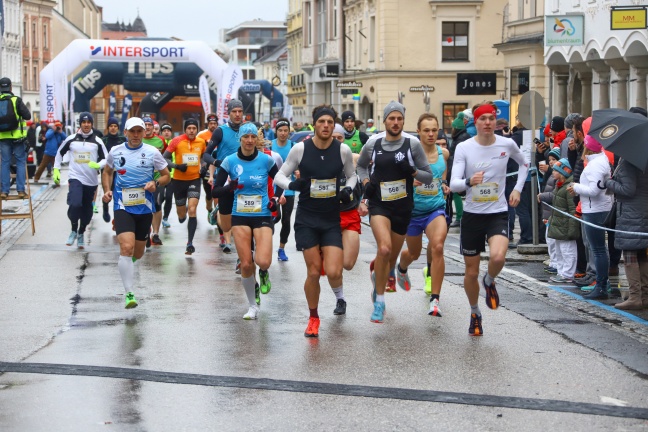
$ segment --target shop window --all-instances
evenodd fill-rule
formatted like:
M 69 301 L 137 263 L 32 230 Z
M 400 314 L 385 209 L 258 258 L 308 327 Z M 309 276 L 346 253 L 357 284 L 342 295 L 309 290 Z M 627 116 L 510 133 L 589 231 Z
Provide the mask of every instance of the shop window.
M 443 129 L 449 138 L 452 130 L 452 122 L 457 116 L 461 112 L 468 108 L 468 104 L 464 103 L 445 103 L 442 105 L 443 117 Z

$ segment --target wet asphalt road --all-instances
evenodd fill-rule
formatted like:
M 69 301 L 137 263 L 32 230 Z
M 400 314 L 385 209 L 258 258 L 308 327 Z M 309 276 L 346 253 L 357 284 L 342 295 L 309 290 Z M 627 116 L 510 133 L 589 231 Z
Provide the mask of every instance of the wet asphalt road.
M 0 375 L 0 431 L 102 430 L 147 431 L 170 430 L 336 430 L 548 430 L 648 430 L 648 328 L 642 314 L 624 315 L 574 297 L 572 288 L 551 288 L 535 277 L 544 277 L 541 261 L 511 254 L 512 261 L 498 281 L 502 307 L 493 312 L 480 303 L 484 318 L 484 338 L 470 338 L 467 334 L 469 310 L 462 286 L 463 272 L 454 234 L 447 240 L 447 274 L 442 291 L 442 319 L 427 316 L 427 299 L 422 290 L 423 258 L 411 266 L 412 291 L 387 294 L 387 316 L 384 324 L 370 323 L 368 263 L 376 252 L 370 230 L 365 227 L 357 266 L 344 274 L 347 316 L 333 316 L 335 298 L 324 278 L 320 306 L 322 321 L 319 341 L 303 338 L 308 312 L 302 291 L 305 269 L 291 237 L 287 250 L 290 262 L 273 262 L 270 272 L 273 288 L 263 299 L 259 321 L 243 321 L 247 306 L 239 276 L 234 273 L 236 254 L 226 255 L 217 247 L 217 232 L 207 224 L 202 201 L 193 257 L 185 257 L 186 227 L 172 214 L 172 227 L 162 232 L 164 246 L 151 248 L 137 265 L 136 294 L 141 305 L 132 311 L 123 310 L 123 291 L 117 269 L 118 247 L 110 227 L 96 215 L 89 231 L 90 243 L 83 252 L 63 245 L 68 233 L 64 188 L 45 191 L 35 237 L 5 231 L 1 239 L 0 370 L 9 372 Z

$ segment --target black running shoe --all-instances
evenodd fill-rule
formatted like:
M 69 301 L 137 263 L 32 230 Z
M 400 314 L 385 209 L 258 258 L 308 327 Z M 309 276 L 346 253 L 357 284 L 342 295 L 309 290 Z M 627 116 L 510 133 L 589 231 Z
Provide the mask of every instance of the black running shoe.
M 186 251 L 185 254 L 188 255 L 192 255 L 195 251 L 195 247 L 190 243 L 188 243 L 186 247 Z
M 469 331 L 470 336 L 483 336 L 483 331 L 481 321 L 482 323 L 482 317 L 481 315 L 477 315 L 473 313 L 471 316 Z
M 336 304 L 336 308 L 334 310 L 334 315 L 344 315 L 346 312 L 346 305 L 347 305 L 346 301 L 342 299 L 338 299 Z
M 495 282 L 494 280 L 490 286 L 485 283 L 485 275 L 482 280 L 486 294 L 486 304 L 488 308 L 493 309 L 497 309 L 500 304 L 498 293 L 495 286 Z

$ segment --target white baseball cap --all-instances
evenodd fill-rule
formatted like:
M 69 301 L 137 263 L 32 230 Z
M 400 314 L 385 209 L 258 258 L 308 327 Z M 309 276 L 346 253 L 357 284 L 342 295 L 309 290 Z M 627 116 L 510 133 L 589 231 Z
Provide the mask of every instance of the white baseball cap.
M 143 129 L 145 129 L 145 125 L 143 120 L 141 118 L 137 117 L 131 117 L 126 121 L 125 126 L 125 130 L 129 130 L 133 128 L 138 126 L 142 128 Z
M 464 119 L 465 118 L 468 120 L 470 120 L 474 118 L 474 116 L 472 111 L 473 110 L 469 108 L 463 111 L 464 115 Z

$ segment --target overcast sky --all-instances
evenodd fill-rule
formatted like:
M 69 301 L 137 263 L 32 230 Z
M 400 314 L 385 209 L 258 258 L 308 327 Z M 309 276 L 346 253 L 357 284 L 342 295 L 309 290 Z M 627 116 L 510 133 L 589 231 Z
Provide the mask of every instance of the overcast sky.
M 118 20 L 127 23 L 131 22 L 136 18 L 138 7 L 140 16 L 143 20 L 149 37 L 176 37 L 186 40 L 202 40 L 210 44 L 219 42 L 220 29 L 234 27 L 242 22 L 259 18 L 269 21 L 285 21 L 288 7 L 288 0 L 242 0 L 236 1 L 220 0 L 94 0 L 97 5 L 103 7 L 103 21 L 113 23 Z

